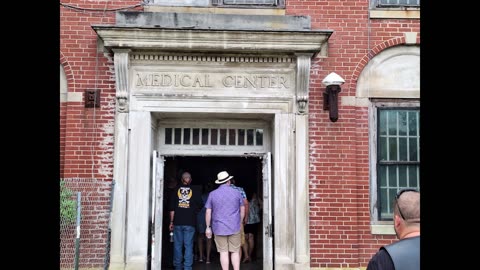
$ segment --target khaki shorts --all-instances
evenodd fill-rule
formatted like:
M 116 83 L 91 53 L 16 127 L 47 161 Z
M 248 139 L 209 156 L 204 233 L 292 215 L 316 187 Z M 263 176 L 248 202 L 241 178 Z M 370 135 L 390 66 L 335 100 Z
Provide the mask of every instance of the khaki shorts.
M 240 231 L 232 235 L 223 236 L 219 235 L 214 235 L 214 240 L 216 244 L 217 250 L 219 252 L 239 252 L 241 245 L 241 233 Z

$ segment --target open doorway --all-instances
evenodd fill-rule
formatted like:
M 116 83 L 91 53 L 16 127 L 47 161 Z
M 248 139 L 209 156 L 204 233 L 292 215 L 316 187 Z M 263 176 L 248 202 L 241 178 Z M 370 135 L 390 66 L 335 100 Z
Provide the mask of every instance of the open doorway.
M 189 171 L 192 176 L 192 186 L 197 186 L 201 188 L 209 183 L 213 183 L 217 176 L 218 172 L 225 170 L 234 176 L 237 186 L 243 187 L 248 196 L 255 192 L 260 198 L 263 193 L 262 172 L 262 161 L 260 157 L 256 156 L 241 157 L 221 156 L 171 156 L 165 157 L 164 168 L 164 198 L 166 198 L 168 190 L 168 179 L 174 177 L 178 182 L 183 171 Z M 169 236 L 168 227 L 169 219 L 166 202 L 164 201 L 163 205 L 162 236 L 162 269 L 172 269 L 173 245 L 169 241 Z M 254 248 L 252 254 L 253 262 L 246 264 L 242 264 L 242 269 L 263 269 L 263 254 L 262 219 L 258 226 L 258 230 L 254 235 Z M 219 256 L 214 243 L 212 243 L 211 258 L 211 265 L 206 265 L 194 259 L 194 269 L 205 269 L 202 267 L 208 267 L 208 269 L 219 269 Z M 259 216 L 262 217 L 262 212 Z

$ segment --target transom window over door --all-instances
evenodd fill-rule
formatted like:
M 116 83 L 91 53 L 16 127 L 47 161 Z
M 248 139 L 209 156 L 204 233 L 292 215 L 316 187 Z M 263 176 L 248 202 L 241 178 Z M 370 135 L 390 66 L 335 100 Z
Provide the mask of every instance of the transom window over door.
M 206 153 L 213 153 L 233 154 L 258 152 L 263 153 L 269 151 L 270 147 L 269 131 L 268 122 L 264 121 L 250 120 L 233 120 L 229 121 L 221 120 L 216 121 L 196 120 L 162 120 L 158 122 L 159 132 L 158 144 L 161 154 L 178 153 L 182 153 L 186 150 L 196 151 L 200 150 Z
M 210 145 L 219 145 L 242 146 L 246 145 L 255 146 L 263 146 L 263 129 L 259 128 L 256 129 L 252 128 L 196 128 L 183 127 L 185 128 L 177 128 L 165 127 L 164 130 L 165 135 L 164 140 L 165 145 L 203 145 L 207 146 Z
M 379 208 L 379 220 L 393 220 L 393 215 L 392 202 L 399 190 L 406 188 L 414 188 L 419 190 L 420 186 L 420 111 L 418 107 L 411 107 L 407 108 L 397 107 L 377 107 L 377 184 Z

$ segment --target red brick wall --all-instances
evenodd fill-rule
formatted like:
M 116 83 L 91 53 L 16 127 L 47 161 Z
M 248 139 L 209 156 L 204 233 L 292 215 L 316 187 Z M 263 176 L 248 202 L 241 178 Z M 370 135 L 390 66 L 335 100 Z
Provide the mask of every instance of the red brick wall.
M 310 223 L 311 267 L 366 267 L 368 261 L 381 245 L 395 241 L 395 236 L 372 235 L 370 231 L 369 178 L 368 109 L 364 107 L 346 106 L 339 103 L 339 120 L 334 123 L 329 121 L 328 111 L 323 111 L 322 79 L 331 72 L 337 73 L 346 81 L 339 96 L 355 96 L 357 79 L 368 60 L 385 48 L 405 43 L 403 32 L 420 32 L 419 19 L 368 19 L 368 1 L 343 0 L 331 1 L 314 0 L 308 1 L 288 0 L 286 11 L 287 15 L 306 15 L 311 17 L 312 29 L 320 30 L 325 29 L 335 30 L 329 40 L 328 58 L 315 60 L 312 64 L 309 111 L 310 109 Z
M 107 10 L 112 10 L 137 4 L 141 1 L 67 1 L 63 0 L 62 3 L 75 7 L 81 8 L 81 10 L 60 6 L 60 63 L 65 68 L 68 84 L 68 93 L 80 93 L 83 97 L 81 102 L 68 102 L 61 104 L 60 113 L 60 153 L 61 177 L 68 180 L 73 190 L 81 192 L 85 196 L 83 202 L 80 249 L 81 258 L 79 262 L 80 268 L 102 268 L 104 263 L 110 198 L 110 186 L 113 176 L 113 147 L 115 95 L 115 79 L 113 71 L 113 59 L 110 55 L 102 51 L 97 52 L 97 36 L 90 25 L 97 24 L 113 24 L 115 13 Z M 65 229 L 61 249 L 61 267 L 73 267 L 73 251 L 72 241 L 75 233 Z M 97 89 L 101 90 L 100 101 L 100 108 L 86 108 L 83 101 L 85 89 Z M 88 9 L 98 9 L 102 11 L 86 10 Z M 85 183 L 86 179 L 90 179 L 90 183 Z
M 385 48 L 404 43 L 403 32 L 420 32 L 419 20 L 381 19 L 368 19 L 368 1 L 348 0 L 327 1 L 323 0 L 286 0 L 286 15 L 305 15 L 311 17 L 313 30 L 334 29 L 329 41 L 328 57 L 323 59 L 317 58 L 312 63 L 309 111 L 310 115 L 310 209 L 311 267 L 365 267 L 369 259 L 379 246 L 393 241 L 396 237 L 371 235 L 369 210 L 368 127 L 367 107 L 346 106 L 339 103 L 339 120 L 334 123 L 330 122 L 327 111 L 323 111 L 322 80 L 328 73 L 335 72 L 344 78 L 346 82 L 338 96 L 355 96 L 357 78 L 369 59 Z M 86 89 L 99 89 L 101 93 L 101 108 L 84 108 L 84 102 L 69 102 L 61 106 L 60 142 L 61 146 L 61 176 L 67 178 L 96 178 L 111 182 L 113 171 L 113 148 L 115 89 L 112 56 L 101 51 L 97 53 L 97 36 L 90 26 L 94 24 L 114 24 L 114 13 L 109 10 L 136 5 L 142 1 L 62 1 L 62 3 L 85 9 L 95 9 L 108 11 L 77 10 L 60 6 L 60 62 L 66 70 L 69 91 L 83 94 Z M 82 253 L 82 256 L 91 257 L 94 265 L 100 263 L 94 251 L 104 248 L 100 241 L 91 245 L 92 253 Z M 108 194 L 98 194 L 106 199 Z
M 88 89 L 100 89 L 101 108 L 85 108 L 84 102 L 68 102 L 67 108 L 61 107 L 61 127 L 65 127 L 61 134 L 63 170 L 61 176 L 66 178 L 73 177 L 98 178 L 111 179 L 113 167 L 112 159 L 113 149 L 113 142 L 111 138 L 114 132 L 113 128 L 115 96 L 115 79 L 113 71 L 113 58 L 102 51 L 97 52 L 97 36 L 90 25 L 99 24 L 114 24 L 114 10 L 138 4 L 141 1 L 61 1 L 63 3 L 77 8 L 67 8 L 61 5 L 60 12 L 60 43 L 61 63 L 69 69 L 70 77 L 67 72 L 68 91 L 80 93 L 84 96 L 84 91 Z

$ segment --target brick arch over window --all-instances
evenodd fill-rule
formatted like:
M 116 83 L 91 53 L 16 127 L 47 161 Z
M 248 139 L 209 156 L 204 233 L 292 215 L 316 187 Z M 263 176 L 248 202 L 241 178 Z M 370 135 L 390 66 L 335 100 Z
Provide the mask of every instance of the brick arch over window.
M 402 37 L 396 37 L 378 44 L 375 46 L 361 59 L 353 72 L 352 77 L 352 82 L 357 83 L 359 77 L 361 73 L 365 67 L 370 61 L 373 58 L 382 51 L 393 47 L 405 45 L 407 44 L 405 37 L 404 36 Z M 421 43 L 418 36 L 416 41 L 415 46 L 417 46 Z M 409 44 L 410 47 L 413 44 Z
M 420 98 L 420 49 L 418 45 L 405 45 L 405 43 L 400 43 L 400 37 L 396 43 L 390 41 L 376 47 L 369 52 L 369 61 L 365 60 L 361 62 L 364 65 L 362 70 L 356 77 L 356 98 Z M 387 47 L 384 46 L 391 45 Z
M 62 52 L 60 52 L 60 76 L 64 76 L 63 81 L 61 79 L 60 86 L 60 131 L 59 129 L 60 135 L 60 177 L 62 178 L 64 177 L 65 159 L 65 148 L 66 140 L 65 133 L 66 135 L 67 117 L 67 102 L 69 98 L 67 93 L 71 93 L 74 86 L 74 78 L 73 74 L 72 69 L 69 64 Z
M 68 63 L 67 59 L 66 58 L 62 52 L 60 52 L 60 64 L 63 68 L 64 73 L 66 80 L 67 86 L 66 84 L 66 89 L 70 90 L 67 92 L 74 92 L 74 77 L 72 69 Z

